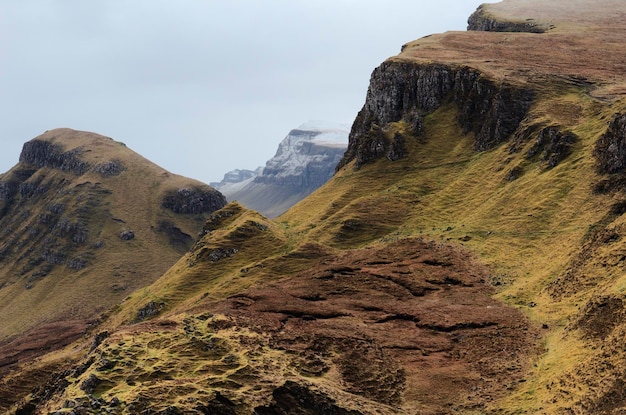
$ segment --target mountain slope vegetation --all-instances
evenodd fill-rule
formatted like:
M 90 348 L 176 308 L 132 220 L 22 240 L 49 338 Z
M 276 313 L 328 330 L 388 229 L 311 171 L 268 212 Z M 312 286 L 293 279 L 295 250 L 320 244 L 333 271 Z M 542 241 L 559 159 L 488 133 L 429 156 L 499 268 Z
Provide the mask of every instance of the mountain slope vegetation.
M 50 130 L 25 144 L 18 164 L 0 177 L 0 314 L 0 374 L 4 374 L 19 362 L 26 364 L 32 357 L 64 345 L 77 338 L 107 310 L 135 290 L 154 281 L 190 247 L 209 214 L 225 205 L 225 198 L 216 191 L 199 182 L 169 173 L 130 150 L 123 144 L 96 134 L 66 129 Z
M 470 18 L 469 32 L 448 32 L 411 42 L 373 72 L 365 104 L 352 126 L 349 146 L 332 179 L 273 222 L 233 202 L 211 215 L 195 245 L 154 283 L 133 293 L 81 340 L 46 356 L 4 378 L 4 388 L 41 376 L 47 380 L 12 409 L 21 413 L 296 414 L 616 414 L 625 410 L 624 295 L 626 112 L 623 33 L 626 5 L 616 0 L 570 1 L 507 0 L 483 6 Z

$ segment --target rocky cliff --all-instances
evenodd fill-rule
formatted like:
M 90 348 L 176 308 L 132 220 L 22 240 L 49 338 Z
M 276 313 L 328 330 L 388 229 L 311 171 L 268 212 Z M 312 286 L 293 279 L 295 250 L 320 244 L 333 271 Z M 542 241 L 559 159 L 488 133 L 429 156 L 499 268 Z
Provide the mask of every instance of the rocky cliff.
M 219 182 L 211 182 L 210 185 L 217 189 L 224 190 L 228 193 L 238 189 L 249 182 L 253 179 L 258 175 L 262 173 L 263 168 L 261 166 L 255 170 L 240 169 L 236 169 L 228 172 L 224 175 L 223 179 Z
M 435 110 L 445 103 L 452 103 L 458 110 L 457 120 L 464 133 L 472 133 L 474 137 L 474 148 L 478 151 L 488 150 L 508 139 L 518 127 L 532 103 L 533 95 L 532 89 L 505 83 L 500 83 L 481 75 L 480 71 L 467 67 L 458 67 L 439 64 L 423 64 L 389 60 L 373 71 L 364 107 L 359 113 L 352 127 L 348 148 L 337 169 L 356 159 L 356 167 L 384 156 L 393 162 L 405 154 L 405 137 L 400 133 L 389 136 L 380 127 L 401 121 L 408 125 L 408 135 L 417 136 L 423 133 L 423 117 Z
M 522 18 L 504 19 L 496 15 L 490 14 L 487 7 L 483 5 L 478 8 L 468 19 L 468 30 L 477 31 L 512 32 L 543 33 L 551 28 L 550 24 L 545 22 L 538 22 L 535 18 L 524 19 Z
M 481 6 L 487 30 L 505 28 L 512 23 L 530 22 L 546 28 L 542 33 L 476 30 L 438 34 L 413 41 L 374 71 L 367 99 L 351 131 L 348 152 L 332 179 L 273 221 L 234 202 L 210 215 L 197 242 L 159 280 L 128 297 L 70 348 L 20 367 L 0 383 L 0 396 L 15 396 L 16 385 L 29 384 L 15 413 L 41 413 L 252 414 L 549 414 L 612 415 L 624 412 L 626 309 L 626 200 L 624 166 L 626 95 L 624 1 L 506 0 Z
M 281 142 L 274 157 L 267 161 L 266 165 L 253 177 L 249 177 L 237 184 L 227 183 L 218 187 L 229 200 L 236 200 L 251 208 L 271 217 L 277 216 L 322 185 L 332 177 L 335 167 L 344 154 L 346 148 L 348 132 L 346 126 L 324 122 L 309 122 L 291 131 Z

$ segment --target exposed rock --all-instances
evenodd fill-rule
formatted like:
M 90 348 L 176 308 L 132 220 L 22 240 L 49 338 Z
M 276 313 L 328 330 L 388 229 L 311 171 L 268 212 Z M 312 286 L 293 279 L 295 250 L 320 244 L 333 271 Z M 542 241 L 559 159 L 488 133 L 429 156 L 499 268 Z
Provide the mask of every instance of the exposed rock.
M 343 409 L 339 406 L 330 398 L 322 393 L 313 391 L 307 387 L 292 381 L 287 381 L 284 385 L 277 388 L 272 393 L 273 399 L 271 404 L 267 406 L 254 408 L 254 413 L 260 415 L 360 415 L 361 412 Z
M 88 378 L 81 383 L 80 388 L 82 390 L 89 394 L 93 393 L 98 385 L 102 382 L 101 381 L 96 375 L 92 374 L 88 376 Z
M 96 349 L 103 341 L 109 337 L 109 333 L 108 331 L 105 331 L 98 333 L 94 336 L 92 344 L 90 348 L 90 352 Z
M 105 177 L 109 177 L 119 175 L 124 169 L 123 164 L 119 161 L 113 160 L 115 161 L 111 161 L 97 165 L 94 170 L 98 173 Z
M 622 114 L 616 114 L 611 122 L 609 123 L 607 131 L 602 135 L 595 145 L 594 154 L 597 160 L 597 171 L 601 174 L 613 174 L 626 172 L 626 113 Z
M 38 168 L 45 167 L 71 172 L 77 175 L 83 175 L 89 168 L 89 164 L 80 159 L 80 151 L 76 149 L 64 152 L 63 147 L 45 140 L 34 139 L 26 143 L 25 142 L 19 161 Z
M 158 303 L 154 301 L 150 301 L 150 302 L 140 309 L 138 311 L 134 322 L 139 322 L 150 318 L 155 316 L 159 314 L 161 310 L 165 307 L 165 304 L 161 302 Z
M 131 240 L 135 238 L 135 233 L 131 230 L 124 230 L 126 231 L 122 231 L 119 236 L 121 240 L 127 240 L 125 241 Z
M 275 217 L 327 182 L 332 177 L 335 167 L 344 154 L 348 139 L 347 126 L 319 121 L 306 123 L 291 131 L 281 142 L 276 153 L 257 174 L 239 182 L 225 185 L 219 188 L 229 200 L 236 200 L 250 208 L 258 211 L 269 217 Z
M 546 164 L 548 168 L 554 168 L 572 152 L 572 146 L 578 141 L 578 137 L 574 133 L 568 132 L 563 132 L 556 126 L 552 126 L 541 129 L 535 142 L 531 149 L 527 152 L 527 157 L 531 159 L 543 154 L 541 158 Z
M 215 249 L 202 249 L 196 256 L 197 260 L 205 259 L 205 258 L 212 262 L 217 262 L 225 258 L 228 258 L 233 256 L 238 252 L 238 248 L 217 248 Z
M 226 199 L 221 193 L 216 190 L 209 188 L 188 187 L 175 190 L 168 191 L 163 198 L 162 202 L 162 206 L 176 213 L 185 214 L 196 214 L 212 212 L 222 208 L 226 205 Z
M 469 17 L 467 30 L 472 31 L 515 32 L 543 33 L 551 27 L 546 24 L 539 23 L 533 19 L 531 19 L 524 21 L 513 21 L 499 20 L 492 15 L 489 14 L 483 4 Z
M 350 135 L 348 149 L 337 167 L 337 170 L 355 159 L 357 168 L 386 154 L 393 161 L 397 145 L 381 136 L 381 127 L 394 122 L 403 121 L 411 125 L 416 132 L 421 132 L 420 117 L 437 109 L 447 100 L 452 100 L 459 111 L 458 121 L 465 134 L 471 132 L 475 134 L 474 148 L 478 151 L 484 151 L 492 148 L 506 140 L 517 128 L 524 117 L 533 99 L 532 90 L 503 82 L 499 84 L 482 75 L 476 70 L 466 67 L 459 68 L 440 64 L 421 64 L 389 60 L 373 71 L 365 104 L 355 120 Z
M 214 398 L 209 401 L 207 405 L 198 405 L 195 409 L 203 414 L 210 415 L 237 415 L 236 404 L 224 396 L 220 392 L 216 392 Z

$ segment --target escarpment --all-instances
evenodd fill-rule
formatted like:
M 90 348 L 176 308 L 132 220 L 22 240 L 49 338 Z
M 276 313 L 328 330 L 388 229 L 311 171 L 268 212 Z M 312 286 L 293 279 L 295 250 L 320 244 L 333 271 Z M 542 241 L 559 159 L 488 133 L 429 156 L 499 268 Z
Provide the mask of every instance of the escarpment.
M 489 13 L 484 6 L 480 6 L 468 19 L 468 30 L 473 31 L 513 32 L 543 33 L 551 27 L 546 24 L 539 23 L 533 19 L 523 20 L 511 20 L 499 18 Z
M 380 131 L 381 126 L 400 121 L 408 123 L 411 136 L 420 135 L 423 131 L 422 118 L 447 102 L 452 102 L 458 109 L 458 121 L 464 133 L 474 133 L 474 147 L 475 151 L 485 151 L 507 140 L 518 127 L 532 103 L 534 94 L 531 88 L 497 81 L 484 76 L 479 71 L 469 67 L 440 64 L 427 64 L 389 60 L 374 70 L 363 109 L 359 113 L 352 127 L 347 151 L 337 167 L 337 171 L 354 159 L 357 167 L 386 155 L 391 161 L 402 156 L 402 143 L 396 138 L 389 140 Z
M 162 206 L 176 213 L 187 214 L 196 214 L 209 213 L 218 210 L 226 205 L 226 200 L 224 196 L 216 190 L 208 188 L 192 187 L 167 191 L 163 198 Z
M 46 167 L 59 169 L 63 171 L 69 171 L 79 175 L 84 173 L 87 169 L 89 165 L 80 159 L 80 150 L 75 149 L 64 152 L 62 146 L 43 140 L 34 139 L 24 144 L 22 152 L 19 159 L 20 162 L 31 165 L 37 168 Z
M 98 141 L 114 151 L 108 154 L 63 140 L 60 154 L 71 152 L 90 165 L 83 174 L 22 163 L 0 179 L 0 197 L 5 205 L 0 230 L 13 226 L 8 236 L 29 234 L 20 224 L 41 217 L 52 229 L 30 226 L 33 233 L 67 240 L 84 266 L 54 255 L 53 244 L 41 264 L 58 261 L 50 273 L 36 280 L 33 270 L 14 269 L 0 292 L 0 313 L 36 298 L 68 292 L 88 305 L 103 291 L 124 297 L 79 343 L 41 360 L 24 360 L 25 341 L 0 344 L 0 367 L 20 368 L 0 381 L 0 411 L 20 397 L 17 413 L 273 414 L 571 414 L 588 415 L 624 413 L 626 307 L 626 94 L 624 0 L 508 0 L 483 6 L 484 16 L 496 22 L 533 22 L 551 27 L 543 33 L 487 31 L 448 32 L 413 41 L 374 71 L 366 101 L 353 126 L 348 151 L 334 177 L 273 221 L 234 202 L 205 217 L 192 213 L 207 189 L 160 170 L 143 171 L 115 142 Z M 179 252 L 198 234 L 179 217 L 203 222 L 198 241 L 151 285 L 145 274 L 157 274 L 153 263 L 167 256 L 150 244 L 151 236 Z M 80 222 L 69 197 L 86 188 L 111 192 L 96 195 L 104 228 Z M 44 209 L 6 223 L 24 198 L 58 195 L 60 182 L 72 184 L 62 201 L 45 200 Z M 312 145 L 295 145 L 297 138 L 320 136 L 299 127 L 276 155 L 311 156 Z M 45 324 L 21 338 L 40 339 L 40 332 L 78 336 L 85 326 L 65 324 L 65 330 Z M 55 292 L 52 277 L 62 267 L 68 276 Z M 21 250 L 22 239 L 16 237 L 8 248 Z M 143 183 L 124 181 L 129 177 L 150 179 Z M 72 299 L 65 297 L 53 304 L 57 307 Z M 0 326 L 11 320 L 2 313 Z M 97 278 L 87 274 L 98 266 Z

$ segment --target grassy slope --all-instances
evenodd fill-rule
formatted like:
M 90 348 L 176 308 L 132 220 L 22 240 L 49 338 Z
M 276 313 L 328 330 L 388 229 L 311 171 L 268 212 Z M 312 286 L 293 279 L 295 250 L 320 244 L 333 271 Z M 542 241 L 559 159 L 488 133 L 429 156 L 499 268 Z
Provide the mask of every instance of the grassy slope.
M 181 260 L 154 285 L 136 293 L 120 307 L 102 329 L 112 329 L 131 320 L 148 301 L 164 302 L 166 310 L 161 321 L 179 324 L 202 309 L 202 302 L 227 297 L 260 282 L 302 270 L 315 259 L 289 254 L 292 250 L 318 245 L 328 252 L 370 245 L 382 245 L 391 240 L 413 236 L 467 246 L 492 268 L 491 282 L 497 289 L 497 297 L 523 311 L 538 326 L 545 325 L 541 342 L 543 352 L 534 362 L 526 379 L 509 396 L 492 404 L 492 409 L 506 413 L 560 413 L 592 391 L 593 383 L 577 372 L 580 368 L 594 369 L 594 362 L 604 350 L 572 328 L 586 302 L 598 294 L 622 294 L 626 281 L 620 267 L 607 267 L 605 262 L 624 249 L 625 241 L 597 247 L 593 258 L 583 264 L 582 278 L 592 276 L 594 285 L 583 284 L 572 296 L 554 296 L 551 286 L 562 277 L 596 231 L 606 228 L 623 229 L 626 219 L 608 214 L 612 206 L 621 200 L 621 195 L 594 195 L 591 187 L 600 180 L 594 169 L 593 146 L 614 113 L 626 110 L 626 101 L 605 102 L 607 92 L 618 93 L 623 85 L 621 77 L 616 84 L 602 84 L 602 100 L 593 99 L 587 90 L 563 83 L 541 87 L 525 124 L 555 125 L 580 137 L 571 155 L 551 170 L 539 159 L 528 160 L 526 153 L 534 143 L 532 138 L 513 154 L 507 144 L 482 154 L 472 151 L 473 136 L 460 133 L 453 104 L 443 106 L 425 119 L 425 136 L 409 140 L 409 157 L 393 163 L 381 160 L 355 171 L 350 164 L 336 175 L 333 179 L 272 223 L 231 204 L 236 214 Z M 122 347 L 116 353 L 126 353 L 137 362 L 139 376 L 150 372 L 163 358 L 180 362 L 181 372 L 189 374 L 186 392 L 181 389 L 180 396 L 198 397 L 194 376 L 208 370 L 198 362 L 187 361 L 175 334 L 169 328 L 145 324 L 120 328 L 111 342 Z M 268 228 L 236 241 L 237 246 L 248 243 L 246 254 L 190 266 L 201 250 L 230 246 L 243 227 L 249 229 L 251 220 Z M 113 387 L 119 396 L 130 396 L 150 392 L 151 382 L 133 384 L 120 383 Z M 511 66 L 495 61 L 476 63 L 488 73 L 500 75 L 499 69 L 510 75 Z M 412 44 L 423 48 L 433 41 L 452 45 L 458 34 L 447 34 L 443 40 L 433 37 Z M 504 48 L 519 53 L 517 40 L 529 34 L 508 35 Z M 476 45 L 498 35 L 480 33 L 464 36 Z M 466 62 L 466 57 L 435 50 L 438 59 Z M 254 337 L 250 344 L 263 344 L 257 333 L 232 333 L 223 338 Z M 519 167 L 524 174 L 515 181 L 506 180 L 512 168 Z M 279 364 L 283 356 L 268 354 L 264 364 Z M 587 72 L 591 75 L 613 70 L 614 60 L 601 70 L 593 68 Z M 208 357 L 205 365 L 222 364 L 224 356 Z M 389 135 L 406 127 L 401 123 L 386 126 Z M 246 366 L 240 363 L 235 367 L 221 367 L 226 373 Z M 142 346 L 154 341 L 156 353 Z M 220 316 L 206 317 L 217 326 Z M 70 393 L 81 396 L 75 385 Z M 151 394 L 161 391 L 156 383 Z M 494 46 L 494 55 L 503 52 Z M 537 63 L 529 60 L 528 69 Z M 257 358 L 265 352 L 258 348 Z M 551 385 L 560 384 L 561 392 Z
M 454 121 L 455 113 L 449 107 L 439 109 L 426 120 L 426 143 L 414 141 L 410 157 L 394 163 L 380 161 L 355 173 L 349 165 L 324 187 L 279 218 L 280 222 L 312 239 L 322 239 L 334 245 L 345 246 L 336 236 L 347 219 L 359 218 L 362 222 L 360 234 L 351 236 L 351 243 L 383 242 L 391 238 L 419 235 L 441 241 L 463 244 L 478 254 L 493 270 L 493 280 L 499 287 L 498 297 L 520 308 L 537 324 L 545 324 L 551 329 L 544 339 L 545 353 L 539 360 L 524 387 L 502 405 L 510 409 L 538 411 L 538 407 L 547 405 L 550 392 L 545 389 L 546 381 L 560 378 L 591 353 L 590 347 L 563 330 L 578 312 L 581 302 L 590 297 L 591 292 L 585 291 L 576 296 L 556 302 L 545 291 L 549 284 L 564 271 L 582 244 L 607 214 L 615 200 L 610 196 L 592 195 L 592 186 L 599 179 L 594 171 L 593 144 L 606 127 L 606 122 L 616 109 L 602 106 L 581 91 L 569 90 L 558 96 L 544 95 L 533 107 L 529 118 L 532 122 L 558 125 L 577 134 L 580 139 L 573 154 L 552 170 L 540 162 L 527 160 L 525 155 L 533 139 L 520 152 L 510 154 L 507 144 L 487 153 L 474 153 L 471 149 L 472 137 L 462 135 Z M 511 182 L 506 180 L 507 173 L 516 165 L 524 169 L 523 176 Z M 566 406 L 570 403 L 564 399 L 551 406 Z M 388 234 L 371 233 L 383 228 Z M 615 283 L 623 287 L 623 278 Z
M 20 275 L 20 265 L 4 267 L 0 272 L 0 282 L 5 283 L 0 291 L 0 340 L 22 333 L 35 325 L 60 319 L 77 319 L 94 318 L 134 290 L 154 280 L 178 259 L 180 251 L 169 244 L 167 236 L 153 230 L 160 220 L 166 219 L 175 223 L 184 232 L 194 237 L 203 224 L 207 215 L 178 215 L 160 207 L 164 191 L 196 185 L 205 186 L 199 182 L 171 174 L 128 149 L 122 144 L 94 134 L 69 130 L 53 130 L 43 137 L 58 136 L 50 141 L 64 146 L 65 152 L 77 147 L 89 148 L 81 157 L 92 165 L 113 160 L 120 162 L 127 169 L 117 176 L 105 177 L 93 172 L 79 176 L 61 171 L 43 168 L 37 174 L 53 185 L 64 183 L 63 193 L 49 192 L 46 203 L 36 206 L 27 206 L 34 221 L 49 203 L 65 203 L 64 217 L 71 221 L 78 220 L 85 199 L 89 199 L 88 221 L 89 225 L 89 240 L 77 248 L 76 256 L 84 255 L 89 264 L 81 270 L 72 270 L 64 265 L 57 266 L 46 277 L 33 281 L 31 289 L 25 289 L 27 275 Z M 37 222 L 16 222 L 14 234 L 26 234 L 22 227 L 37 226 Z M 130 241 L 122 241 L 118 235 L 125 230 L 134 230 L 136 238 Z M 95 242 L 103 243 L 103 248 L 93 249 Z
M 201 314 L 202 304 L 235 294 L 260 283 L 296 273 L 319 259 L 289 254 L 293 250 L 306 251 L 311 246 L 326 246 L 326 252 L 368 245 L 383 245 L 388 241 L 414 236 L 468 247 L 492 268 L 491 282 L 498 288 L 497 297 L 521 309 L 539 326 L 548 325 L 541 342 L 544 352 L 535 362 L 525 381 L 508 398 L 492 404 L 508 413 L 553 411 L 568 406 L 586 391 L 577 385 L 579 395 L 571 394 L 553 402 L 554 393 L 545 386 L 557 379 L 564 379 L 593 353 L 592 347 L 568 328 L 583 303 L 593 294 L 589 291 L 556 302 L 545 290 L 562 273 L 596 225 L 602 222 L 614 201 L 611 196 L 592 195 L 591 186 L 597 180 L 591 148 L 605 127 L 604 116 L 613 113 L 579 91 L 569 89 L 560 96 L 546 96 L 536 102 L 530 117 L 534 122 L 557 124 L 576 133 L 580 138 L 574 153 L 553 169 L 525 157 L 526 149 L 510 154 L 507 144 L 486 153 L 472 152 L 472 136 L 460 134 L 453 106 L 444 106 L 426 118 L 426 136 L 411 140 L 409 157 L 393 163 L 383 160 L 354 171 L 349 165 L 328 183 L 273 223 L 233 203 L 221 212 L 229 212 L 207 225 L 215 229 L 152 286 L 132 294 L 100 329 L 110 329 L 135 319 L 138 311 L 151 301 L 164 304 L 163 316 L 155 326 L 146 323 L 117 330 L 109 344 L 119 344 L 118 351 L 107 349 L 106 353 L 127 354 L 141 382 L 128 381 L 129 374 L 117 369 L 108 374 L 112 383 L 103 386 L 107 396 L 133 397 L 158 393 L 166 385 L 161 381 L 147 382 L 142 377 L 169 368 L 176 379 L 188 378 L 171 399 L 183 396 L 200 397 L 203 389 L 196 383 L 208 373 L 220 372 L 205 365 L 221 365 L 229 352 L 236 353 L 238 363 L 224 373 L 224 379 L 249 365 L 273 365 L 285 359 L 272 349 L 255 353 L 240 346 L 242 336 L 248 338 L 244 344 L 261 345 L 264 341 L 258 334 L 220 331 L 219 341 L 224 341 L 224 351 L 203 363 L 181 350 L 190 345 L 174 327 L 187 324 Z M 236 246 L 240 253 L 214 261 L 205 261 L 209 252 Z M 509 170 L 519 164 L 525 173 L 515 181 L 505 180 Z M 389 127 L 389 135 L 404 128 L 402 122 Z M 68 396 L 82 396 L 76 383 Z M 207 317 L 218 326 L 221 316 Z M 92 368 L 81 379 L 91 373 L 103 376 Z M 146 344 L 161 345 L 146 348 Z

